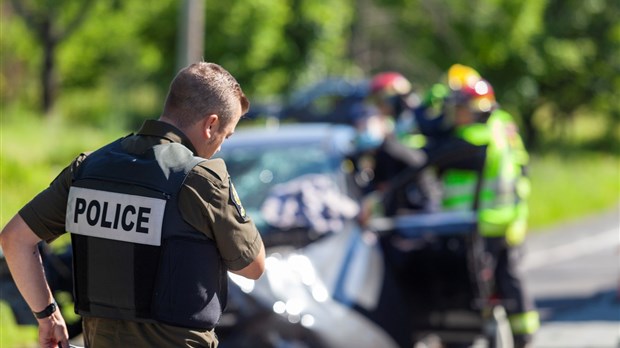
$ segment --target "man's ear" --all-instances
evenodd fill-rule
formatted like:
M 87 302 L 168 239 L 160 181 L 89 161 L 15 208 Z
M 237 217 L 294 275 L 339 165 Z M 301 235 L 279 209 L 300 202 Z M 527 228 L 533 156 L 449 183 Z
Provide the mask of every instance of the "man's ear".
M 211 114 L 204 119 L 203 124 L 203 133 L 206 139 L 210 139 L 213 135 L 216 130 L 217 132 L 219 121 L 219 117 L 215 114 Z

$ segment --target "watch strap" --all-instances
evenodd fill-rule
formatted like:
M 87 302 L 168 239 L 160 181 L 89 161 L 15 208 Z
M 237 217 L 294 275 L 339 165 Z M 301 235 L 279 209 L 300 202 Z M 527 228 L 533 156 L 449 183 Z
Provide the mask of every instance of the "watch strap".
M 39 312 L 35 312 L 33 311 L 34 316 L 38 319 L 41 319 L 46 318 L 52 315 L 57 309 L 57 304 L 55 301 L 50 304 L 43 310 Z

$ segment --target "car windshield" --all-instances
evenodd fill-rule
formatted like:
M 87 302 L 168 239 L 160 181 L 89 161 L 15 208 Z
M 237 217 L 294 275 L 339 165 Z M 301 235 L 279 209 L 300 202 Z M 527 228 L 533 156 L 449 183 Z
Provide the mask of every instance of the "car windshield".
M 334 183 L 334 187 L 342 187 L 339 176 L 340 158 L 321 143 L 303 143 L 293 144 L 287 143 L 269 144 L 257 142 L 238 144 L 231 143 L 225 145 L 217 156 L 224 159 L 227 167 L 239 196 L 244 207 L 259 229 L 266 224 L 261 214 L 261 207 L 272 191 L 274 186 L 292 181 L 297 178 L 311 174 L 319 174 L 330 179 Z

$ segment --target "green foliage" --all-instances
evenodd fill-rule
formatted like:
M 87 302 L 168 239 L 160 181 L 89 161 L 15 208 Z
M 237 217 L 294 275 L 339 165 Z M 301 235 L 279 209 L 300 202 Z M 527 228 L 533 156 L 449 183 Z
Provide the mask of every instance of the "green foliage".
M 1 167 L 0 173 L 1 205 L 0 225 L 4 226 L 13 215 L 30 199 L 49 184 L 62 169 L 70 164 L 73 159 L 82 152 L 91 151 L 125 134 L 124 130 L 111 128 L 107 129 L 80 126 L 76 125 L 69 126 L 60 119 L 50 119 L 43 121 L 33 115 L 13 111 L 10 116 L 3 116 L 1 120 L 1 133 L 2 145 L 0 149 Z
M 579 111 L 570 123 L 564 123 L 559 125 L 547 107 L 540 108 L 533 116 L 532 121 L 536 128 L 540 130 L 544 136 L 540 140 L 536 153 L 543 154 L 551 152 L 568 154 L 575 153 L 586 150 L 619 155 L 620 151 L 620 122 L 610 122 L 608 115 L 602 113 L 594 113 Z
M 620 23 L 617 19 L 620 15 L 620 2 L 600 0 L 573 0 L 507 1 L 485 0 L 466 1 L 452 0 L 430 1 L 376 0 L 380 10 L 396 22 L 388 28 L 380 27 L 381 35 L 368 34 L 365 38 L 382 49 L 389 48 L 389 55 L 379 56 L 369 70 L 401 70 L 422 86 L 428 86 L 440 79 L 451 64 L 460 63 L 474 67 L 493 84 L 500 103 L 523 123 L 526 140 L 536 146 L 544 135 L 533 123 L 532 116 L 542 108 L 548 111 L 558 128 L 570 124 L 578 112 L 601 113 L 605 116 L 604 123 L 612 129 L 620 122 L 620 105 L 617 94 L 620 83 Z M 610 141 L 613 134 L 605 134 L 603 140 Z M 407 57 L 406 61 L 395 57 Z
M 26 23 L 13 13 L 6 1 L 0 5 L 0 99 L 4 102 L 9 101 L 14 104 L 31 105 L 35 105 L 38 101 L 40 87 L 37 78 L 37 70 L 42 60 L 42 49 L 35 40 L 32 34 L 28 29 Z
M 177 7 L 175 1 L 164 1 L 146 2 L 134 1 L 118 3 L 103 1 L 95 2 L 88 19 L 81 27 L 80 31 L 61 44 L 58 54 L 59 73 L 63 78 L 63 87 L 68 88 L 88 88 L 103 83 L 112 88 L 117 88 L 124 92 L 129 92 L 133 87 L 146 83 L 168 83 L 173 74 L 174 38 L 174 32 Z
M 35 326 L 16 326 L 14 316 L 8 304 L 3 301 L 0 301 L 0 347 L 13 348 L 32 348 L 37 347 L 38 335 L 38 328 Z
M 175 73 L 176 43 L 180 3 L 173 0 L 163 0 L 152 2 L 127 2 L 94 0 L 78 30 L 60 42 L 55 53 L 59 87 L 53 115 L 71 121 L 99 126 L 126 121 L 126 125 L 135 125 L 145 118 L 158 115 L 169 83 Z M 263 98 L 286 94 L 301 85 L 316 81 L 323 76 L 351 71 L 351 63 L 346 60 L 348 33 L 353 17 L 352 0 L 323 1 L 297 0 L 259 1 L 233 0 L 226 2 L 209 2 L 206 11 L 205 60 L 219 63 L 235 75 L 248 95 Z M 8 59 L 0 71 L 2 80 L 8 80 L 13 72 L 6 68 L 26 63 L 19 76 L 23 84 L 9 90 L 3 83 L 2 94 L 14 102 L 26 96 L 25 105 L 37 105 L 38 76 L 42 68 L 40 60 L 32 60 L 31 56 L 40 57 L 42 52 L 32 32 L 28 30 L 22 17 L 17 16 L 8 4 L 3 6 L 8 10 L 2 13 L 3 22 L 18 35 L 10 37 L 3 32 L 2 45 Z M 29 8 L 42 12 L 50 6 L 56 10 L 62 7 L 59 2 L 46 3 L 33 1 L 28 3 Z M 15 54 L 10 54 L 16 46 L 22 48 Z
M 90 19 L 82 25 L 82 29 L 59 47 L 58 60 L 60 74 L 63 78 L 63 93 L 58 101 L 57 114 L 69 121 L 85 122 L 100 126 L 112 124 L 123 126 L 132 126 L 139 123 L 146 118 L 159 116 L 166 88 L 174 74 L 174 31 L 169 29 L 175 27 L 176 1 L 171 1 L 114 3 L 99 0 L 91 11 Z
M 350 63 L 346 61 L 347 33 L 352 20 L 353 9 L 351 0 L 321 1 L 299 0 L 251 1 L 234 0 L 226 2 L 212 2 L 207 5 L 205 59 L 218 62 L 228 69 L 237 77 L 247 94 L 262 97 L 288 93 L 292 89 L 300 85 L 315 81 L 329 74 L 341 74 Z
M 536 124 L 535 115 L 545 109 L 556 128 L 562 128 L 571 123 L 579 112 L 602 114 L 608 131 L 597 140 L 610 147 L 620 120 L 620 103 L 616 101 L 620 77 L 620 2 L 603 0 L 473 1 L 336 0 L 332 1 L 290 0 L 260 1 L 232 0 L 225 2 L 209 2 L 206 8 L 205 60 L 218 62 L 234 73 L 251 99 L 284 98 L 296 89 L 330 75 L 358 76 L 384 70 L 399 70 L 409 76 L 421 90 L 440 80 L 448 67 L 456 62 L 474 66 L 494 85 L 499 102 L 519 120 L 529 143 L 540 147 L 545 134 Z M 54 116 L 104 127 L 111 123 L 131 126 L 159 113 L 168 83 L 175 73 L 176 43 L 180 3 L 172 0 L 150 2 L 91 0 L 78 31 L 60 41 L 55 56 L 58 67 L 56 74 L 60 85 Z M 64 0 L 46 1 L 30 0 L 21 2 L 5 1 L 2 5 L 0 95 L 6 103 L 23 107 L 37 105 L 41 88 L 39 81 L 43 51 L 33 29 L 10 6 L 17 3 L 42 18 L 52 18 L 55 31 L 66 29 L 82 12 L 81 4 Z

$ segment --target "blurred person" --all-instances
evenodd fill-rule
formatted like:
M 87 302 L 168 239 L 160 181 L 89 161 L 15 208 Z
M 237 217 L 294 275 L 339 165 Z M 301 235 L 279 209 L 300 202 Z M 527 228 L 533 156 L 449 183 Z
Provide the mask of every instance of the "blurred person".
M 234 77 L 219 65 L 200 61 L 182 69 L 172 81 L 162 113 L 158 120 L 147 120 L 138 131 L 90 153 L 81 154 L 55 178 L 53 182 L 20 210 L 1 231 L 0 242 L 14 280 L 38 321 L 40 347 L 68 347 L 66 325 L 46 280 L 37 244 L 41 239 L 49 243 L 67 232 L 71 233 L 73 253 L 75 309 L 83 318 L 85 347 L 216 347 L 218 342 L 214 329 L 226 305 L 227 270 L 253 280 L 259 278 L 264 270 L 265 251 L 260 234 L 242 206 L 223 161 L 209 159 L 233 133 L 239 120 L 248 109 L 249 103 Z
M 444 101 L 451 91 L 459 90 L 465 86 L 471 85 L 481 78 L 480 74 L 473 68 L 460 64 L 454 64 L 448 69 L 444 82 L 433 84 L 424 95 L 419 104 L 414 109 L 415 118 L 418 123 L 419 131 L 430 141 L 435 137 L 439 137 L 449 135 L 454 125 L 444 117 L 443 109 Z
M 377 109 L 356 120 L 358 155 L 357 163 L 362 172 L 365 171 L 370 194 L 362 209 L 362 216 L 367 216 L 370 210 L 375 210 L 377 214 L 389 216 L 412 211 L 432 211 L 437 209 L 439 200 L 437 186 L 429 175 L 423 169 L 427 161 L 425 153 L 420 149 L 424 144 L 424 137 L 416 131 L 416 122 L 413 117 L 413 108 L 417 103 L 417 95 L 412 92 L 411 84 L 402 74 L 395 72 L 383 72 L 374 76 L 370 83 L 369 103 Z M 420 173 L 405 191 L 397 193 L 391 191 L 394 178 L 410 169 L 421 169 Z
M 444 130 L 434 135 L 425 148 L 431 166 L 435 168 L 443 186 L 442 209 L 447 210 L 477 210 L 479 230 L 484 239 L 488 251 L 495 261 L 495 286 L 498 296 L 504 301 L 515 340 L 515 347 L 527 347 L 539 325 L 539 318 L 532 299 L 527 294 L 523 284 L 519 263 L 522 256 L 521 246 L 526 236 L 528 208 L 529 184 L 526 171 L 528 156 L 515 123 L 510 114 L 500 109 L 495 99 L 493 88 L 487 81 L 474 75 L 472 79 L 464 79 L 462 84 L 449 86 L 450 91 L 443 101 L 443 113 L 440 117 Z
M 377 109 L 377 114 L 382 116 L 387 124 L 390 132 L 402 143 L 411 148 L 419 148 L 424 145 L 424 137 L 417 132 L 417 124 L 413 110 L 419 103 L 419 97 L 412 89 L 412 85 L 410 81 L 401 74 L 397 72 L 390 71 L 376 74 L 370 81 L 369 101 Z

